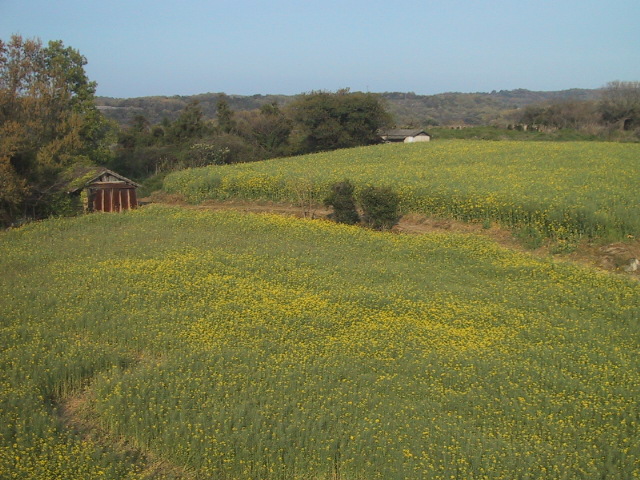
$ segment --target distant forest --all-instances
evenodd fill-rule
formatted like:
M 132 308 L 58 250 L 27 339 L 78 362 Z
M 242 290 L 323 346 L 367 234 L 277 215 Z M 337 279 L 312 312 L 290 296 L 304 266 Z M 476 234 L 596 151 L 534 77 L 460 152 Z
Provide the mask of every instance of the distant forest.
M 397 126 L 406 127 L 451 126 L 463 125 L 472 126 L 505 123 L 510 113 L 530 105 L 571 101 L 595 101 L 600 97 L 601 89 L 573 89 L 560 91 L 544 92 L 517 89 L 496 91 L 489 93 L 444 93 L 433 95 L 419 95 L 412 92 L 387 92 L 379 94 Z M 235 111 L 248 111 L 260 109 L 265 105 L 277 104 L 282 107 L 294 101 L 300 95 L 259 95 L 245 96 L 220 93 L 208 93 L 190 96 L 157 96 L 121 99 L 122 98 L 96 97 L 96 103 L 104 115 L 122 125 L 128 125 L 137 116 L 142 115 L 152 124 L 175 121 L 188 104 L 197 101 L 205 118 L 216 118 L 218 102 L 221 98 L 225 99 L 231 109 Z

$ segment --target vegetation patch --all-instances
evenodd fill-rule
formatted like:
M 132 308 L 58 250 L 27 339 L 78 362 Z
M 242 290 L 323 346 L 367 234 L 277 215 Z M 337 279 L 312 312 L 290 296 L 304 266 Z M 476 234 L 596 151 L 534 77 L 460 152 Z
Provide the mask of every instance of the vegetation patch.
M 4 347 L 0 353 L 0 470 L 13 478 L 149 478 L 150 469 L 131 456 L 118 455 L 94 439 L 76 435 L 59 422 L 51 405 L 82 392 L 94 419 L 107 438 L 120 439 L 200 478 L 538 478 L 633 478 L 639 474 L 638 371 L 640 284 L 630 280 L 508 251 L 478 236 L 436 234 L 419 236 L 391 235 L 340 224 L 283 217 L 148 206 L 122 215 L 100 214 L 35 223 L 0 235 L 0 303 L 5 307 L 1 325 Z
M 319 205 L 330 193 L 331 186 L 347 177 L 353 182 L 356 197 L 366 185 L 391 188 L 399 195 L 401 211 L 474 222 L 492 221 L 510 228 L 535 228 L 542 236 L 554 239 L 604 238 L 612 241 L 640 235 L 640 218 L 637 214 L 637 206 L 640 202 L 640 178 L 636 173 L 640 144 L 576 142 L 564 143 L 496 142 L 451 140 L 407 145 L 386 145 L 356 148 L 249 164 L 211 167 L 176 172 L 166 177 L 164 187 L 168 193 L 184 195 L 193 204 L 204 200 L 237 198 L 296 202 L 297 194 L 291 186 L 302 179 L 310 185 L 309 192 Z

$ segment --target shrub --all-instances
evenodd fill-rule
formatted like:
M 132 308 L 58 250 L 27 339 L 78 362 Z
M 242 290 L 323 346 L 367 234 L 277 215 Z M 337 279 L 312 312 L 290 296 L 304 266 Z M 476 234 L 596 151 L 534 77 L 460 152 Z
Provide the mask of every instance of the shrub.
M 529 225 L 525 225 L 517 230 L 515 233 L 515 236 L 526 249 L 534 250 L 542 246 L 544 242 L 544 236 L 538 229 L 534 227 Z
M 400 218 L 400 200 L 398 194 L 387 187 L 376 187 L 370 186 L 365 188 L 360 192 L 359 199 L 359 203 L 363 213 L 363 222 L 370 227 L 379 230 L 385 230 L 390 229 L 397 224 Z
M 356 205 L 354 197 L 354 187 L 348 179 L 337 183 L 331 186 L 331 193 L 324 201 L 325 206 L 331 206 L 334 211 L 331 216 L 336 222 L 350 224 L 355 224 L 359 222 L 360 218 L 356 209 Z

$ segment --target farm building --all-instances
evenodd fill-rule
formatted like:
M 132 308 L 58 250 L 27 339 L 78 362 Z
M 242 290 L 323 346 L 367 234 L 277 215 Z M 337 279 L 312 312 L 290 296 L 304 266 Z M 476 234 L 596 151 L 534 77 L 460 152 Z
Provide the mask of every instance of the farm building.
M 136 190 L 140 185 L 117 173 L 102 167 L 83 167 L 74 170 L 70 181 L 67 186 L 67 193 L 76 198 L 81 198 L 84 211 L 116 212 L 136 208 L 138 204 Z
M 393 142 L 413 143 L 414 142 L 425 142 L 431 140 L 431 135 L 423 130 L 415 129 L 396 129 L 392 130 L 388 130 L 381 133 L 381 137 L 383 141 L 388 143 Z

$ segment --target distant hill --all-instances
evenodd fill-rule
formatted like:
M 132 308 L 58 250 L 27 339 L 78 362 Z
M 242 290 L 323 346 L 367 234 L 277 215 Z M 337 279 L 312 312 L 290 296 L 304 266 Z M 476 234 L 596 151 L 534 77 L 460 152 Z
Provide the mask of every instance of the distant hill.
M 127 124 L 135 115 L 143 115 L 153 124 L 161 123 L 165 118 L 171 121 L 175 120 L 186 105 L 193 101 L 198 101 L 205 118 L 215 118 L 217 110 L 216 106 L 220 97 L 224 97 L 232 109 L 238 111 L 259 109 L 262 105 L 276 102 L 280 107 L 293 100 L 296 96 L 274 95 L 255 95 L 251 96 L 229 95 L 222 93 L 206 93 L 192 96 L 157 96 L 130 98 L 123 98 L 97 97 L 96 102 L 99 108 L 107 117 L 115 120 L 122 124 Z
M 417 95 L 413 93 L 386 92 L 381 95 L 387 100 L 388 109 L 394 116 L 398 125 L 409 126 L 450 125 L 458 124 L 467 125 L 486 125 L 499 118 L 502 113 L 532 104 L 568 100 L 593 100 L 599 97 L 599 90 L 574 89 L 561 91 L 545 92 L 539 92 L 522 89 L 494 91 L 489 93 L 462 93 L 452 92 L 433 95 Z
M 386 101 L 387 107 L 394 117 L 398 126 L 461 125 L 481 125 L 488 124 L 500 117 L 501 113 L 532 104 L 568 100 L 593 100 L 598 98 L 600 90 L 594 89 L 574 89 L 546 92 L 517 89 L 496 91 L 488 93 L 463 93 L 451 92 L 432 95 L 418 95 L 412 92 L 385 92 L 380 94 Z M 217 102 L 223 95 L 232 109 L 237 111 L 259 109 L 262 105 L 276 102 L 279 106 L 285 106 L 298 96 L 276 95 L 226 95 L 222 93 L 207 93 L 192 96 L 157 96 L 119 99 L 121 98 L 97 97 L 97 105 L 106 116 L 122 124 L 126 124 L 136 115 L 143 115 L 153 124 L 161 123 L 165 119 L 172 121 L 176 119 L 180 112 L 186 105 L 194 100 L 198 101 L 205 117 L 215 119 Z

